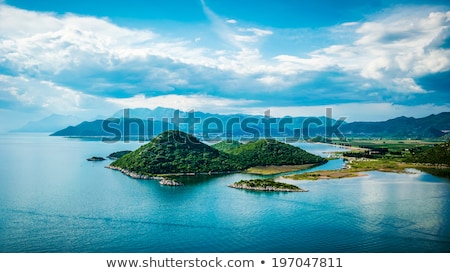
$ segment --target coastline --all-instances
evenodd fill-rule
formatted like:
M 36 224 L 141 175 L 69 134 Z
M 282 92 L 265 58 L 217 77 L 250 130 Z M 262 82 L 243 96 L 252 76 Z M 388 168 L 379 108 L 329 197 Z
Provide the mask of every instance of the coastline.
M 160 176 L 156 176 L 142 175 L 122 168 L 109 165 L 108 165 L 104 167 L 106 168 L 118 171 L 130 177 L 135 179 L 148 180 L 158 180 L 161 185 L 172 186 L 182 186 L 183 184 L 179 182 L 175 181 L 177 180 L 167 179 L 166 177 Z
M 449 166 L 442 164 L 414 163 L 409 163 L 398 161 L 382 159 L 348 159 L 344 168 L 335 170 L 328 170 L 311 172 L 307 172 L 299 174 L 287 175 L 281 177 L 293 180 L 320 180 L 348 178 L 367 176 L 367 172 L 374 171 L 396 173 L 412 173 L 407 169 L 413 169 L 426 172 L 443 173 L 443 177 L 448 177 Z
M 187 173 L 171 173 L 165 174 L 147 175 L 141 174 L 118 167 L 109 165 L 104 168 L 106 168 L 118 171 L 130 177 L 135 179 L 146 180 L 158 180 L 161 185 L 174 186 L 182 186 L 183 184 L 179 182 L 174 179 L 170 179 L 167 177 L 179 177 L 186 176 L 207 175 L 217 175 L 228 174 L 239 173 L 243 171 L 235 171 L 213 172 L 205 172 L 193 173 L 195 172 Z

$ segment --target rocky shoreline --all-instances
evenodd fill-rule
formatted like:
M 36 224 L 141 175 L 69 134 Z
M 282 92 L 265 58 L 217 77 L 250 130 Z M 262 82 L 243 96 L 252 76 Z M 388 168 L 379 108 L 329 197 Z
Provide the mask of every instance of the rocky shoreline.
M 142 175 L 122 168 L 108 165 L 106 168 L 119 171 L 128 176 L 135 179 L 148 180 L 158 180 L 160 185 L 171 186 L 183 186 L 183 184 L 182 183 L 175 180 L 169 179 L 165 177 L 160 176 L 156 176 Z
M 308 192 L 308 190 L 300 189 L 302 188 L 297 189 L 293 189 L 279 188 L 271 186 L 261 187 L 252 187 L 244 184 L 242 185 L 237 185 L 233 184 L 228 186 L 228 187 L 232 188 L 248 190 L 256 191 L 260 191 L 279 192 Z
M 302 189 L 297 186 L 285 183 L 275 181 L 273 178 L 267 178 L 263 179 L 242 180 L 229 185 L 229 187 L 239 189 L 249 190 L 254 191 L 277 192 L 307 192 L 307 190 Z

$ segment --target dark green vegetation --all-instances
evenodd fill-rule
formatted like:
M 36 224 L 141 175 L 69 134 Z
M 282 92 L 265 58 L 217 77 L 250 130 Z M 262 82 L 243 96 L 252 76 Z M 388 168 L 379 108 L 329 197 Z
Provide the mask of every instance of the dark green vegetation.
M 260 166 L 252 167 L 246 170 L 246 173 L 253 174 L 267 175 L 271 175 L 290 172 L 309 169 L 317 165 L 318 164 L 305 164 L 301 165 L 278 165 L 264 166 Z
M 162 133 L 143 146 L 132 152 L 125 155 L 112 163 L 111 166 L 142 175 L 181 174 L 219 173 L 245 170 L 253 166 L 280 165 L 319 164 L 327 162 L 326 160 L 318 156 L 313 155 L 299 148 L 272 140 L 260 140 L 244 144 L 237 145 L 227 153 L 205 144 L 200 141 L 192 135 L 180 131 L 170 130 Z
M 413 149 L 411 155 L 413 162 L 424 163 L 428 164 L 425 166 L 418 166 L 417 169 L 424 171 L 437 176 L 445 177 L 450 179 L 450 141 L 444 142 L 446 143 L 437 144 L 431 148 L 420 151 Z
M 305 151 L 305 150 L 293 146 L 288 144 L 279 142 L 273 139 L 261 139 L 256 141 L 252 141 L 245 144 L 241 144 L 234 142 L 229 143 L 223 142 L 213 145 L 213 147 L 238 158 L 242 165 L 246 165 L 246 168 L 257 166 L 284 165 L 322 164 L 327 162 L 327 160 L 319 156 L 314 155 Z
M 450 178 L 450 141 L 443 142 L 415 140 L 365 139 L 350 139 L 343 141 L 332 141 L 336 144 L 349 147 L 352 151 L 341 153 L 347 163 L 347 169 L 331 171 L 321 171 L 292 175 L 286 178 L 301 180 L 310 180 L 353 177 L 362 174 L 360 172 L 375 171 L 405 173 L 409 169 L 417 169 L 441 177 Z
M 410 149 L 411 157 L 413 162 L 423 163 L 438 164 L 445 164 L 450 166 L 450 140 L 444 143 L 436 144 L 433 147 Z
M 212 147 L 220 151 L 230 154 L 232 154 L 234 150 L 242 145 L 244 145 L 240 142 L 235 140 L 224 140 L 226 141 L 222 141 L 211 146 Z
M 444 143 L 440 142 L 431 142 L 408 140 L 354 140 L 347 142 L 338 144 L 347 145 L 354 147 L 365 148 L 365 151 L 348 152 L 342 153 L 346 157 L 364 158 L 377 159 L 387 159 L 401 161 L 411 163 L 419 163 L 442 164 L 450 165 L 450 140 Z
M 102 157 L 93 156 L 93 157 L 86 159 L 89 161 L 103 161 L 106 159 Z
M 126 151 L 120 151 L 112 153 L 108 156 L 108 158 L 116 160 L 114 159 L 118 159 L 129 153 L 133 152 L 132 151 L 128 151 L 128 150 Z
M 277 182 L 270 178 L 271 179 L 261 179 L 243 180 L 236 182 L 228 187 L 248 190 L 259 191 L 274 191 L 297 192 L 303 192 L 306 191 L 294 185 L 289 184 L 285 183 Z
M 241 170 L 245 169 L 232 159 L 232 157 L 213 148 L 201 142 L 193 136 L 180 131 L 167 131 L 162 133 L 143 146 L 112 163 L 111 166 L 117 167 L 141 174 L 172 174 L 195 173 L 221 172 Z
M 343 153 L 343 156 L 353 161 L 352 165 L 353 169 L 362 171 L 373 170 L 398 171 L 407 168 L 415 168 L 429 173 L 438 176 L 450 178 L 450 141 L 442 143 L 420 141 L 414 140 L 354 140 L 346 144 L 355 147 L 367 148 L 363 151 Z M 352 159 L 370 159 L 373 161 L 368 161 L 354 160 Z

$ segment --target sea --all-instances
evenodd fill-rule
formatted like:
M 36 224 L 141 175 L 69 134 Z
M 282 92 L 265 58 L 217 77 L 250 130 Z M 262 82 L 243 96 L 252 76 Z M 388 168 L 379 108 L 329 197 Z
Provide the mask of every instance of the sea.
M 309 192 L 253 192 L 231 188 L 227 186 L 239 180 L 266 176 L 237 173 L 228 175 L 188 177 L 183 180 L 184 187 L 163 186 L 153 180 L 136 180 L 106 167 L 112 160 L 94 162 L 85 160 L 93 156 L 105 157 L 114 151 L 133 150 L 144 144 L 143 142 L 129 142 L 105 143 L 96 139 L 51 137 L 46 134 L 6 134 L 0 136 L 0 252 L 5 253 L 423 253 L 450 252 L 450 181 L 413 169 L 403 174 L 372 171 L 361 177 L 312 181 L 293 181 L 274 176 L 278 180 L 295 184 Z M 327 158 L 330 152 L 342 150 L 338 147 L 323 144 L 295 143 L 294 145 Z M 332 159 L 326 164 L 306 171 L 340 169 L 344 163 L 342 159 Z

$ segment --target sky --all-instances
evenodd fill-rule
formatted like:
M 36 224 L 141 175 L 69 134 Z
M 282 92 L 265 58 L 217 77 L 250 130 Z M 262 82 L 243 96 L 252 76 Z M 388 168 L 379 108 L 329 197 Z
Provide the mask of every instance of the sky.
M 31 120 L 37 120 L 52 114 L 71 115 L 88 119 L 110 115 L 120 109 L 144 107 L 152 109 L 158 106 L 223 114 L 234 113 L 262 114 L 269 108 L 273 116 L 324 116 L 327 107 L 331 107 L 335 118 L 346 117 L 348 121 L 377 121 L 402 116 L 422 117 L 450 110 L 450 3 L 446 0 L 430 0 L 404 1 L 400 0 L 352 1 L 317 0 L 313 1 L 282 0 L 272 1 L 240 0 L 129 0 L 125 1 L 51 0 L 44 1 L 0 0 L 0 132 L 17 128 Z

